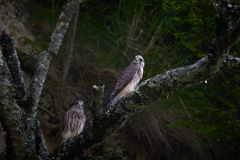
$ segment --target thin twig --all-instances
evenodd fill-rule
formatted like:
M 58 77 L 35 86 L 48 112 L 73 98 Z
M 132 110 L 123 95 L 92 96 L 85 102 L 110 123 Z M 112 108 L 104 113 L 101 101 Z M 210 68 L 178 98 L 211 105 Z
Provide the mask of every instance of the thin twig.
M 57 116 L 50 111 L 44 107 L 39 105 L 38 104 L 38 108 L 45 112 L 51 116 L 51 118 L 55 118 L 53 117 Z
M 213 2 L 212 0 L 209 0 L 209 2 L 213 8 L 216 12 L 217 13 L 218 13 L 218 9 L 217 8 Z

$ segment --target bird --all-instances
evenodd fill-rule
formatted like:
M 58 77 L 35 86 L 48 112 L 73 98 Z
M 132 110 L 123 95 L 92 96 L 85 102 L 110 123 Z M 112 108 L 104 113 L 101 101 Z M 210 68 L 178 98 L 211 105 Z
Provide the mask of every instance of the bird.
M 107 109 L 105 110 L 105 114 L 108 115 L 110 115 L 114 108 L 113 107 L 121 98 L 125 96 L 130 92 L 134 90 L 143 76 L 143 70 L 145 63 L 144 64 L 144 60 L 141 55 L 136 55 L 134 60 L 131 63 L 123 72 L 118 80 L 116 85 L 113 91 L 108 99 L 109 104 L 108 105 Z
M 65 141 L 66 139 L 70 139 L 76 136 L 82 132 L 85 126 L 86 118 L 85 114 L 84 113 L 84 102 L 82 101 L 77 101 L 71 108 L 71 109 L 66 112 L 63 119 L 62 134 L 62 140 Z

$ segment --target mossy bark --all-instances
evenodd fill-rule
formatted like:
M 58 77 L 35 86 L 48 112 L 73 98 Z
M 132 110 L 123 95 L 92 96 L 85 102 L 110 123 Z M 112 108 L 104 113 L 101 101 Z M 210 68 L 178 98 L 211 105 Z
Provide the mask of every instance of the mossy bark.
M 7 159 L 17 160 L 20 159 L 36 159 L 35 138 L 35 127 L 32 119 L 24 119 L 25 112 L 16 102 L 20 100 L 17 96 L 18 92 L 14 87 L 10 72 L 8 68 L 1 52 L 0 53 L 0 108 L 0 120 L 2 124 L 4 130 L 7 132 L 6 137 L 6 143 L 7 147 L 6 151 L 7 155 Z

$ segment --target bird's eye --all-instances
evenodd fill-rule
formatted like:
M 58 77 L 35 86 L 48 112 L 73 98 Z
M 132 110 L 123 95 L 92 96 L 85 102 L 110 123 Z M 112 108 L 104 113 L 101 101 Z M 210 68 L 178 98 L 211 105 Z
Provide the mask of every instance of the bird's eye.
M 142 57 L 141 59 L 140 57 L 140 61 L 143 61 Z

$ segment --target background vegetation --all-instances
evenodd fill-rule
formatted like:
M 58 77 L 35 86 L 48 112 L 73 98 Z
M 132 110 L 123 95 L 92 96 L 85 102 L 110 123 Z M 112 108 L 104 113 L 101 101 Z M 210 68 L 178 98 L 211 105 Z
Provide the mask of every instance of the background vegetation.
M 88 108 L 91 97 L 91 88 L 96 82 L 96 77 L 100 75 L 101 81 L 105 86 L 105 100 L 108 98 L 120 74 L 129 64 L 136 55 L 142 55 L 145 60 L 145 64 L 143 80 L 147 79 L 171 69 L 192 64 L 206 55 L 211 40 L 215 34 L 215 27 L 214 18 L 216 11 L 211 4 L 211 0 L 133 0 L 129 1 L 123 0 L 114 1 L 108 0 L 90 0 L 80 5 L 78 22 L 74 47 L 74 53 L 68 76 L 65 82 L 64 91 L 64 100 L 59 98 L 61 71 L 66 48 L 62 47 L 59 55 L 53 59 L 43 91 L 42 97 L 49 95 L 53 101 L 49 110 L 54 113 L 60 100 L 64 105 L 64 112 L 78 99 L 85 100 L 87 119 L 92 118 Z M 239 84 L 240 80 L 239 71 L 234 71 L 217 76 L 213 79 L 207 80 L 200 85 L 184 89 L 180 92 L 169 95 L 168 99 L 162 99 L 146 107 L 144 111 L 132 118 L 122 131 L 113 138 L 125 137 L 126 142 L 131 138 L 135 142 L 122 144 L 127 151 L 136 150 L 132 155 L 135 159 L 142 154 L 153 159 L 161 158 L 170 159 L 181 157 L 199 159 L 211 159 L 210 148 L 215 152 L 219 159 L 238 159 L 240 155 L 240 126 L 238 109 L 240 102 Z M 45 1 L 40 0 L 29 4 L 29 9 L 32 13 L 30 18 L 33 31 L 39 36 L 37 42 L 26 41 L 26 43 L 32 43 L 40 49 L 44 48 L 55 25 L 60 12 L 66 1 L 52 0 Z M 231 52 L 235 57 L 240 57 L 239 44 L 232 47 Z M 237 0 L 231 0 L 232 5 L 240 2 Z M 56 119 L 51 118 L 49 122 L 56 123 Z M 53 131 L 51 135 L 56 135 L 59 131 Z M 163 152 L 159 153 L 160 148 L 164 148 Z M 44 99 L 39 104 L 44 105 Z

